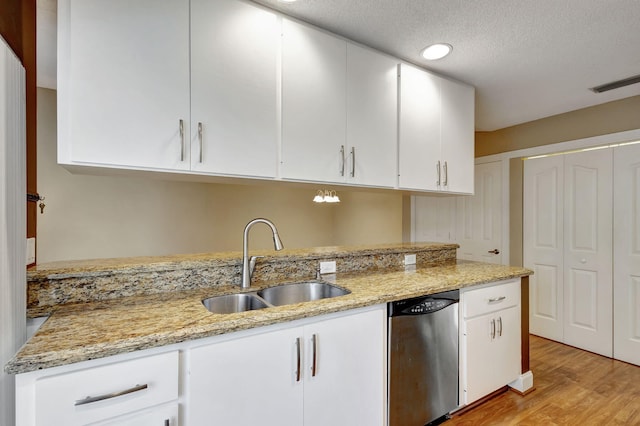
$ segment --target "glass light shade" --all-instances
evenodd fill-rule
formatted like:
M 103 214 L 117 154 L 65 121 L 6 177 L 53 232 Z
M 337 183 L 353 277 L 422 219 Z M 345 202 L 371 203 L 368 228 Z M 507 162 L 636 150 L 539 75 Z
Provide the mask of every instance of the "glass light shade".
M 452 46 L 448 44 L 444 43 L 439 43 L 428 46 L 420 53 L 425 59 L 430 60 L 436 60 L 441 59 L 448 55 L 452 50 Z

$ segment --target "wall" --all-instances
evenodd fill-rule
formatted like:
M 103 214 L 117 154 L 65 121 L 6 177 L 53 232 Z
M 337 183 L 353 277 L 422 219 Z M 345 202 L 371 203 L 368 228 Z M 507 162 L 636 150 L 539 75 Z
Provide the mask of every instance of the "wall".
M 123 176 L 101 176 L 73 174 L 56 164 L 56 91 L 38 88 L 38 187 L 40 194 L 46 198 L 44 214 L 39 214 L 37 251 L 38 263 L 61 260 L 242 250 L 242 229 L 254 217 L 266 217 L 275 222 L 286 248 L 317 246 L 402 242 L 402 195 L 394 191 L 360 192 L 334 186 L 343 201 L 336 205 L 316 204 L 311 201 L 317 190 L 327 185 L 297 187 L 280 183 L 260 185 L 198 183 Z M 274 246 L 267 226 L 258 226 L 252 229 L 250 248 L 269 248 Z
M 626 131 L 640 128 L 640 95 L 570 112 L 490 132 L 476 132 L 475 152 L 477 157 L 481 157 L 494 154 L 545 145 Z

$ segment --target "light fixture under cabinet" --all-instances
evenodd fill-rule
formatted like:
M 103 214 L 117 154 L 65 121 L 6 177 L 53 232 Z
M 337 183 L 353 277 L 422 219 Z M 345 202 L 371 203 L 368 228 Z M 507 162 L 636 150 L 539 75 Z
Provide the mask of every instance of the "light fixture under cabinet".
M 318 190 L 317 193 L 313 199 L 314 202 L 319 203 L 339 203 L 340 201 L 335 190 Z

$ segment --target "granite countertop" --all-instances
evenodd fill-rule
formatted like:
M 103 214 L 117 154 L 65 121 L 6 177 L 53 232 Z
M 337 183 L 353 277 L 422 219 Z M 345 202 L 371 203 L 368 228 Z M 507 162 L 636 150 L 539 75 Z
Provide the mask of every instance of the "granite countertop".
M 233 314 L 212 314 L 203 307 L 201 300 L 207 297 L 243 291 L 238 286 L 232 285 L 139 295 L 85 303 L 71 303 L 57 307 L 46 322 L 5 367 L 7 373 L 16 374 L 155 347 L 329 313 L 394 301 L 483 283 L 527 276 L 533 272 L 525 268 L 464 261 L 456 261 L 438 266 L 397 268 L 390 271 L 386 269 L 341 273 L 323 278 L 352 292 L 348 295 L 316 301 Z M 277 284 L 272 282 L 258 282 L 250 291 Z M 226 256 L 220 256 L 220 261 L 227 261 Z M 135 261 L 127 267 L 136 267 Z M 31 274 L 45 273 L 41 270 Z

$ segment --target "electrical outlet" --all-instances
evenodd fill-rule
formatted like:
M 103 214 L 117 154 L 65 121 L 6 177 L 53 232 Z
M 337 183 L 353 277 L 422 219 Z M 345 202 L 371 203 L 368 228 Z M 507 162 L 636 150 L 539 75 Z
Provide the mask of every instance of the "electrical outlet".
M 325 274 L 336 273 L 336 261 L 326 261 L 324 262 L 320 262 L 320 272 L 321 274 Z
M 35 263 L 36 249 L 36 239 L 34 238 L 27 238 L 26 249 L 26 265 L 30 265 L 34 263 Z
M 407 254 L 409 255 L 405 255 L 404 262 L 405 265 L 415 265 L 416 263 L 416 254 Z

